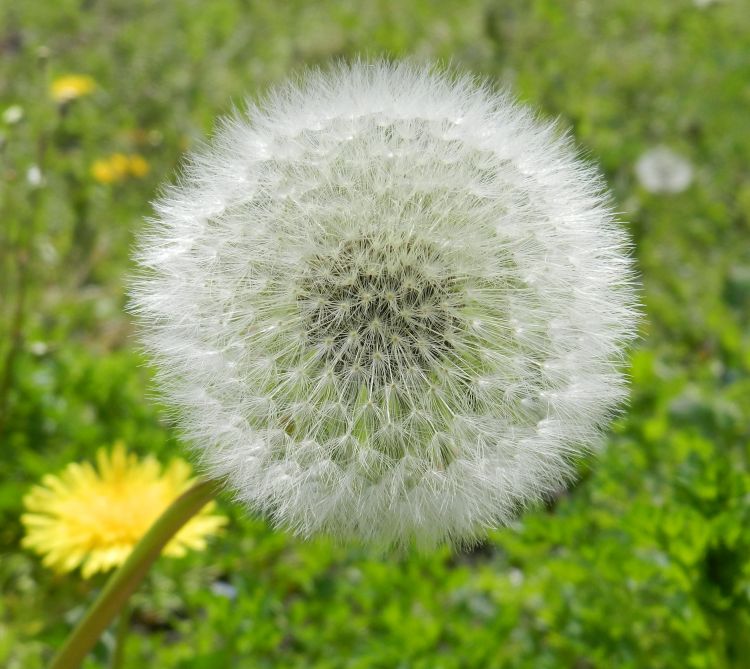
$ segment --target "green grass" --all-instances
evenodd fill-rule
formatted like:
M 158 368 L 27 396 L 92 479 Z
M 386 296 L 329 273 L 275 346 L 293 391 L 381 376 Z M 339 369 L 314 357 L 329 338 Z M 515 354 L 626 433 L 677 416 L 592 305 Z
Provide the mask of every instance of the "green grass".
M 750 662 L 750 209 L 750 14 L 742 0 L 723 0 L 700 9 L 689 0 L 572 0 L 308 2 L 150 2 L 146 0 L 0 2 L 0 115 L 12 104 L 24 108 L 19 123 L 0 122 L 0 582 L 0 667 L 31 669 L 44 666 L 103 582 L 51 574 L 21 546 L 21 496 L 38 478 L 121 438 L 139 453 L 154 452 L 164 459 L 186 451 L 161 409 L 150 400 L 150 373 L 136 349 L 123 298 L 132 243 L 160 183 L 172 177 L 182 153 L 210 133 L 215 118 L 306 64 L 359 54 L 436 58 L 493 78 L 571 129 L 588 155 L 600 162 L 635 243 L 646 316 L 632 361 L 633 397 L 626 413 L 617 421 L 600 456 L 582 466 L 579 485 L 544 508 L 531 509 L 512 527 L 495 532 L 484 546 L 469 554 L 404 555 L 385 558 L 321 541 L 306 543 L 275 531 L 223 498 L 231 527 L 204 552 L 160 562 L 135 599 L 135 622 L 124 666 L 176 668 L 253 667 L 631 669 L 746 667 Z M 633 167 L 640 154 L 662 143 L 689 159 L 696 173 L 689 189 L 676 195 L 651 194 L 638 185 Z M 89 174 L 93 161 L 117 152 L 142 154 L 152 166 L 148 176 L 112 185 L 97 184 Z M 69 73 L 91 74 L 99 87 L 61 113 L 47 94 L 52 78 Z M 109 635 L 85 664 L 90 669 L 107 666 Z M 36 188 L 25 177 L 30 166 L 39 165 L 45 181 Z M 227 582 L 237 591 L 234 601 L 218 592 L 216 582 Z

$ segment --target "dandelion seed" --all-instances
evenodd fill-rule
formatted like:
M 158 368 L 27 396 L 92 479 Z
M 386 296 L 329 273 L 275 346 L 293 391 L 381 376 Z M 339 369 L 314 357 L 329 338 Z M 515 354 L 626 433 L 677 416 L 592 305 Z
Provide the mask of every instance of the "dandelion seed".
M 90 93 L 96 88 L 96 83 L 94 79 L 87 75 L 71 74 L 56 78 L 52 83 L 50 93 L 54 101 L 60 104 L 64 104 Z
M 156 203 L 157 216 L 140 244 L 141 275 L 133 287 L 133 308 L 141 318 L 144 342 L 158 363 L 160 383 L 210 476 L 224 477 L 237 498 L 304 536 L 320 533 L 379 545 L 472 543 L 489 528 L 512 521 L 521 507 L 555 491 L 571 476 L 570 458 L 593 447 L 626 390 L 617 363 L 634 330 L 635 308 L 627 240 L 613 216 L 598 172 L 578 159 L 569 139 L 513 100 L 472 79 L 405 64 L 356 64 L 313 73 L 275 90 L 263 105 L 223 123 L 212 145 L 190 161 L 183 180 Z
M 61 572 L 70 572 L 81 566 L 83 578 L 109 570 L 123 563 L 139 540 L 170 503 L 191 486 L 191 468 L 185 461 L 176 459 L 164 468 L 151 456 L 138 460 L 136 456 L 128 453 L 122 443 L 117 443 L 110 454 L 102 448 L 97 454 L 97 468 L 88 463 L 70 464 L 58 475 L 48 475 L 25 496 L 24 505 L 27 511 L 21 519 L 26 530 L 23 545 L 41 555 L 46 566 Z M 226 522 L 225 517 L 211 513 L 215 506 L 212 502 L 178 532 L 164 550 L 165 555 L 179 557 L 191 550 L 203 550 L 207 537 L 217 533 Z

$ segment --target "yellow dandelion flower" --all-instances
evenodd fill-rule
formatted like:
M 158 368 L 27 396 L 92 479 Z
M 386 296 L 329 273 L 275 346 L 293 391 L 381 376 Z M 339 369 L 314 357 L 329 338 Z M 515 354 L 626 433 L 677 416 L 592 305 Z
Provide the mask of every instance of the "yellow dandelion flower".
M 141 178 L 147 174 L 150 168 L 149 164 L 141 155 L 137 154 L 126 155 L 122 153 L 116 153 L 106 158 L 96 160 L 92 165 L 90 172 L 93 178 L 100 183 L 106 184 L 110 184 L 123 181 L 130 176 L 137 178 Z
M 107 159 L 98 159 L 92 164 L 90 172 L 92 176 L 97 182 L 105 184 L 111 184 L 118 180 L 118 176 L 115 172 L 109 160 Z
M 139 154 L 133 154 L 129 156 L 129 170 L 131 175 L 137 178 L 140 178 L 146 175 L 150 169 L 148 162 Z
M 90 93 L 96 88 L 96 82 L 92 77 L 85 75 L 72 74 L 62 76 L 55 79 L 52 83 L 50 90 L 51 96 L 55 102 L 62 104 Z
M 114 153 L 109 159 L 111 168 L 117 176 L 118 180 L 122 180 L 128 176 L 130 163 L 129 157 L 122 153 Z
M 101 448 L 97 454 L 97 468 L 90 463 L 71 463 L 58 475 L 48 475 L 24 497 L 26 512 L 21 519 L 26 531 L 22 545 L 43 556 L 43 565 L 60 572 L 68 572 L 80 567 L 84 578 L 109 570 L 123 563 L 135 545 L 166 508 L 193 483 L 191 465 L 178 458 L 163 468 L 153 455 L 139 460 L 118 441 L 110 453 Z M 225 516 L 213 514 L 215 503 L 211 502 L 182 528 L 165 547 L 163 555 L 179 557 L 191 549 L 203 550 L 207 537 L 218 532 L 226 522 Z

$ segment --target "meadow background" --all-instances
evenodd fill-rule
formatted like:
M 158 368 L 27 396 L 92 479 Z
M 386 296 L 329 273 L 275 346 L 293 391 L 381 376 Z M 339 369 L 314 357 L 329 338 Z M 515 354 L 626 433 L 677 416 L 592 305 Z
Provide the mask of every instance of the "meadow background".
M 358 54 L 440 59 L 490 78 L 572 130 L 586 154 L 600 162 L 634 242 L 646 315 L 629 363 L 633 395 L 627 412 L 615 423 L 601 454 L 582 463 L 579 483 L 470 552 L 387 556 L 288 537 L 222 499 L 230 525 L 204 552 L 159 562 L 135 598 L 134 632 L 128 644 L 125 667 L 204 669 L 220 667 L 638 669 L 750 667 L 750 37 L 750 8 L 745 0 L 466 0 L 276 1 L 0 0 L 0 620 L 0 667 L 34 669 L 44 666 L 104 581 L 52 574 L 20 544 L 22 496 L 42 477 L 121 439 L 138 454 L 155 453 L 162 460 L 188 452 L 151 394 L 151 372 L 136 347 L 124 297 L 132 244 L 161 181 L 173 178 L 182 154 L 210 133 L 216 118 L 303 66 Z M 691 183 L 675 192 L 655 192 L 635 171 L 640 158 L 663 145 L 690 165 Z M 87 75 L 97 84 L 91 92 L 61 107 L 49 93 L 54 79 L 69 74 Z M 125 175 L 103 169 L 117 153 L 142 158 L 141 168 Z M 106 667 L 110 633 L 84 665 L 89 669 Z

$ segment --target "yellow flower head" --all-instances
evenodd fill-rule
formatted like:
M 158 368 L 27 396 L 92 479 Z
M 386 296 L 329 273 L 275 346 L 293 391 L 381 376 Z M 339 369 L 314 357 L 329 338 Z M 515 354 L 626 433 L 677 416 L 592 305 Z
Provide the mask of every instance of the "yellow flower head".
M 91 167 L 91 174 L 94 179 L 100 183 L 109 184 L 120 182 L 129 177 L 139 178 L 145 176 L 148 172 L 150 168 L 148 163 L 141 155 L 137 154 L 126 155 L 121 153 L 116 153 L 106 158 L 96 160 Z
M 139 154 L 133 154 L 129 156 L 129 162 L 128 167 L 130 174 L 134 177 L 139 178 L 144 176 L 150 171 L 150 167 L 147 161 Z
M 72 74 L 62 76 L 55 79 L 52 83 L 50 91 L 52 97 L 55 102 L 62 104 L 90 93 L 95 89 L 96 83 L 94 79 L 87 75 L 82 75 Z
M 27 512 L 21 518 L 26 530 L 22 545 L 44 556 L 43 564 L 60 572 L 69 572 L 81 566 L 83 578 L 87 578 L 99 571 L 107 571 L 123 563 L 134 546 L 166 508 L 193 483 L 190 465 L 177 458 L 164 468 L 152 455 L 140 460 L 135 455 L 127 452 L 123 444 L 119 441 L 109 454 L 104 448 L 97 452 L 97 468 L 90 463 L 71 463 L 58 475 L 48 475 L 23 498 Z M 206 546 L 206 537 L 216 533 L 227 522 L 224 516 L 212 514 L 216 504 L 211 502 L 179 531 L 165 548 L 163 554 L 179 558 L 190 549 L 201 550 Z

